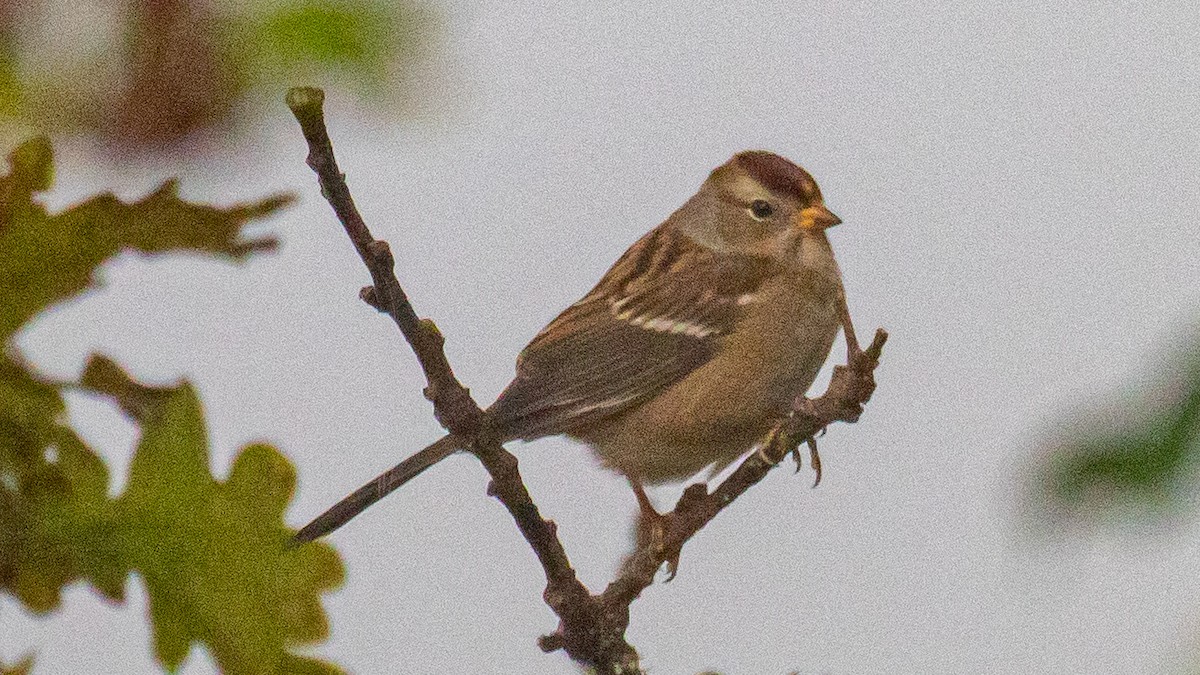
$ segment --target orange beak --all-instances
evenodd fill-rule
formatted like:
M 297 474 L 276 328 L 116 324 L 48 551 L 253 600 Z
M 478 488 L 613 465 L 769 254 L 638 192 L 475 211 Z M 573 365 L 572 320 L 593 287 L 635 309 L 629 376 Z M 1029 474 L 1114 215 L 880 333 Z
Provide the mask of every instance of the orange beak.
M 822 230 L 839 224 L 842 222 L 840 218 L 827 209 L 823 204 L 812 206 L 802 209 L 798 214 L 798 224 L 801 229 L 810 230 L 817 229 Z

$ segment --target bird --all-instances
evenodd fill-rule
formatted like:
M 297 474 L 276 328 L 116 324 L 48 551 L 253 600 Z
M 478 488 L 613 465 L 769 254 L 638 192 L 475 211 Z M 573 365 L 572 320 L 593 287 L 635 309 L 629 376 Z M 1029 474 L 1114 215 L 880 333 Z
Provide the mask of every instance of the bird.
M 627 249 L 589 292 L 547 324 L 517 356 L 515 377 L 485 412 L 479 438 L 496 443 L 563 435 L 588 445 L 603 465 L 627 477 L 645 516 L 654 512 L 642 486 L 684 480 L 709 467 L 714 473 L 756 447 L 814 381 L 842 327 L 851 335 L 842 276 L 825 230 L 842 221 L 827 208 L 815 179 L 796 163 L 766 150 L 741 151 L 712 171 L 691 198 Z M 472 441 L 448 434 L 363 486 L 298 531 L 292 541 L 299 545 L 330 533 L 380 499 L 456 451 L 467 449 Z

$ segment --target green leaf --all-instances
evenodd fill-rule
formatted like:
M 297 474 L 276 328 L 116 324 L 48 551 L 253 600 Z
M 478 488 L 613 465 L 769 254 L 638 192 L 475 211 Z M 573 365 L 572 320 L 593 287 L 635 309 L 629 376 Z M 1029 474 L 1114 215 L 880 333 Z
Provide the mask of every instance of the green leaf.
M 120 602 L 130 573 L 139 573 L 148 591 L 156 654 L 167 668 L 177 669 L 194 641 L 206 644 L 224 673 L 339 672 L 333 665 L 294 654 L 289 649 L 325 638 L 329 629 L 318 596 L 341 583 L 343 570 L 333 550 L 325 545 L 288 548 L 291 532 L 282 521 L 296 481 L 291 465 L 277 450 L 265 445 L 248 446 L 237 456 L 228 481 L 216 481 L 210 473 L 207 440 L 199 401 L 189 386 L 151 387 L 133 381 L 112 360 L 92 357 L 79 385 L 112 398 L 138 423 L 142 433 L 125 494 L 111 500 L 107 467 L 65 423 L 61 390 L 72 385 L 38 377 L 6 341 L 40 310 L 93 286 L 95 268 L 124 249 L 144 252 L 195 251 L 237 260 L 275 243 L 272 239 L 244 239 L 242 226 L 281 207 L 288 199 L 281 196 L 226 209 L 183 202 L 171 181 L 141 201 L 126 203 L 104 194 L 58 214 L 48 214 L 36 197 L 52 185 L 53 168 L 50 144 L 34 138 L 9 155 L 10 173 L 0 177 L 0 434 L 0 591 L 13 595 L 31 611 L 43 613 L 57 608 L 64 584 L 85 579 L 106 596 Z
M 1109 507 L 1121 504 L 1140 504 L 1157 511 L 1178 501 L 1174 498 L 1188 489 L 1200 452 L 1200 359 L 1194 359 L 1190 366 L 1183 369 L 1187 375 L 1181 392 L 1163 404 L 1141 406 L 1119 431 L 1084 433 L 1064 444 L 1054 453 L 1045 481 L 1045 491 L 1054 504 L 1071 508 L 1087 505 Z
M 252 21 L 231 24 L 228 42 L 232 60 L 241 64 L 244 72 L 254 78 L 269 82 L 293 82 L 299 79 L 309 79 L 323 72 L 336 72 L 339 82 L 357 85 L 368 94 L 379 94 L 395 80 L 392 64 L 404 58 L 413 58 L 417 48 L 435 26 L 434 15 L 416 4 L 357 0 L 332 3 L 321 0 L 301 0 L 282 4 L 271 11 L 254 17 Z
M 0 234 L 14 221 L 21 217 L 44 217 L 45 215 L 34 203 L 32 198 L 35 193 L 48 190 L 53 183 L 52 166 L 52 152 L 48 139 L 41 137 L 36 137 L 20 145 L 9 156 L 10 173 L 0 178 Z M 32 209 L 37 209 L 40 213 L 28 214 Z
M 80 378 L 80 386 L 93 392 L 113 398 L 119 406 L 127 415 L 141 423 L 152 421 L 161 409 L 163 402 L 172 395 L 174 389 L 170 387 L 155 387 L 144 385 L 132 379 L 112 360 L 102 355 L 94 355 L 90 357 Z
M 46 537 L 43 528 L 52 519 L 97 508 L 106 500 L 108 476 L 106 467 L 69 428 L 58 422 L 64 407 L 56 387 L 33 376 L 23 366 L 0 357 L 0 590 L 8 590 L 34 612 L 46 612 L 58 606 L 61 587 L 82 574 L 81 562 L 73 545 Z M 102 576 L 96 586 L 113 598 L 120 592 L 121 581 Z
M 110 514 L 82 524 L 65 519 L 58 533 L 75 541 L 92 554 L 84 567 L 91 578 L 134 570 L 143 577 L 149 596 L 156 655 L 169 670 L 180 666 L 194 640 L 206 644 L 225 673 L 292 672 L 286 668 L 315 672 L 338 672 L 332 665 L 289 653 L 291 646 L 323 640 L 329 631 L 318 595 L 341 584 L 344 570 L 331 548 L 325 545 L 291 548 L 287 545 L 292 532 L 283 522 L 283 513 L 293 494 L 295 471 L 278 451 L 267 445 L 249 445 L 237 456 L 228 480 L 220 483 L 210 475 L 206 433 L 199 401 L 188 385 L 168 389 L 137 386 L 106 360 L 93 359 L 83 381 L 117 397 L 124 409 L 134 415 L 143 430 L 125 493 L 109 507 Z
M 180 200 L 175 181 L 168 181 L 142 200 L 125 204 L 110 193 L 99 195 L 58 214 L 50 215 L 34 197 L 51 186 L 53 171 L 50 144 L 42 137 L 21 144 L 9 157 L 10 173 L 0 179 L 0 293 L 5 302 L 0 314 L 0 341 L 6 340 L 31 318 L 49 306 L 84 291 L 95 283 L 94 270 L 108 259 L 127 249 L 149 254 L 183 251 L 205 252 L 239 262 L 253 251 L 269 249 L 277 245 L 273 238 L 245 239 L 241 233 L 247 222 L 269 215 L 292 201 L 292 197 L 281 195 L 224 209 Z

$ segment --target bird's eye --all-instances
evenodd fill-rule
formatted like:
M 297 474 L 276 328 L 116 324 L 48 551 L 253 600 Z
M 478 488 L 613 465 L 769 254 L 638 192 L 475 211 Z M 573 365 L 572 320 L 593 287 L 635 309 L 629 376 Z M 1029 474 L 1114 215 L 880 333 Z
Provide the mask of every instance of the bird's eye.
M 768 202 L 764 200 L 754 200 L 749 207 L 750 214 L 757 220 L 762 220 L 771 216 L 775 210 L 773 206 Z

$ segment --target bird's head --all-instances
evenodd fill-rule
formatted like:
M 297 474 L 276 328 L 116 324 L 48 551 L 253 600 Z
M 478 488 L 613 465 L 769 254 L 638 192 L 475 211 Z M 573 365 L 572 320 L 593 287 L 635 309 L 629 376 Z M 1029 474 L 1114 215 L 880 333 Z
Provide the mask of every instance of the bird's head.
M 818 185 L 807 171 L 787 159 L 766 151 L 746 151 L 737 154 L 712 172 L 696 194 L 671 219 L 674 225 L 696 242 L 719 253 L 732 253 L 781 259 L 794 258 L 799 242 L 808 237 L 824 238 L 823 230 L 841 222 L 825 205 Z

